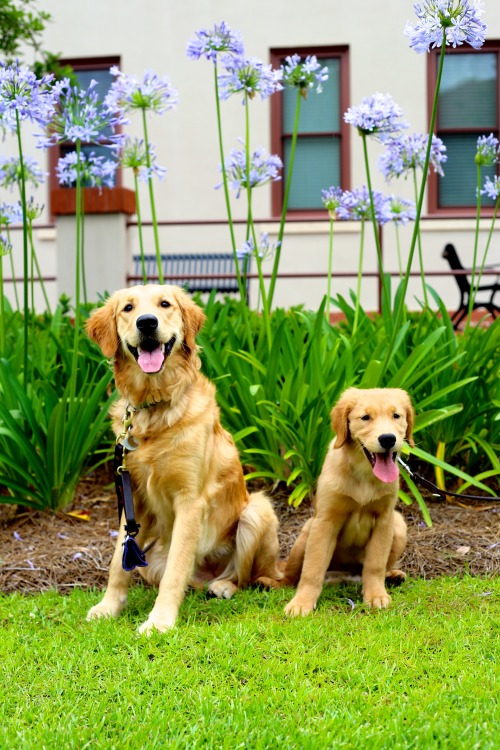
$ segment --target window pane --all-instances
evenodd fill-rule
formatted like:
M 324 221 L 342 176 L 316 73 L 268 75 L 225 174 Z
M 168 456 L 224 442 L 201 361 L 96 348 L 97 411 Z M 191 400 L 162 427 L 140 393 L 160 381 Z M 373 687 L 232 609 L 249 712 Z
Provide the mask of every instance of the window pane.
M 114 78 L 107 69 L 81 70 L 75 69 L 75 76 L 78 82 L 80 88 L 87 90 L 92 80 L 97 81 L 97 85 L 94 89 L 97 93 L 100 101 L 103 101 L 113 82 Z
M 445 164 L 443 165 L 445 176 L 439 178 L 439 206 L 443 207 L 466 206 L 476 206 L 477 169 L 474 159 L 477 148 L 477 137 L 473 135 L 454 135 L 442 137 L 447 149 L 448 158 Z M 495 178 L 495 167 L 482 167 L 481 176 L 483 185 L 486 177 Z M 493 201 L 485 196 L 481 196 L 481 205 L 493 205 Z
M 497 129 L 497 57 L 494 53 L 446 54 L 440 92 L 439 115 L 439 128 L 468 128 Z M 437 65 L 440 60 L 437 55 Z
M 292 181 L 289 198 L 288 209 L 315 209 L 322 208 L 321 191 L 333 185 L 340 185 L 340 140 L 331 137 L 317 137 L 298 139 L 296 148 Z M 291 139 L 286 139 L 284 143 L 284 169 L 283 180 L 285 180 L 288 172 Z
M 340 63 L 339 58 L 318 58 L 321 67 L 328 67 L 328 80 L 323 83 L 323 93 L 317 94 L 313 89 L 308 92 L 307 100 L 302 101 L 299 122 L 299 133 L 306 133 L 326 131 L 331 132 L 338 132 L 340 128 L 339 83 Z M 297 96 L 296 87 L 286 86 L 283 92 L 283 133 L 292 133 L 293 129 Z

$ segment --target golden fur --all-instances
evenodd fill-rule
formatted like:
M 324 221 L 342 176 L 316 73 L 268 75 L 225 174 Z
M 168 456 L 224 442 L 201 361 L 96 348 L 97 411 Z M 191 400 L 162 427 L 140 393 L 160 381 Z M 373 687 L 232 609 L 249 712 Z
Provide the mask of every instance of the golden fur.
M 154 543 L 147 555 L 148 567 L 138 569 L 146 581 L 159 586 L 158 596 L 150 615 L 139 631 L 164 630 L 174 626 L 187 585 L 199 586 L 210 579 L 209 593 L 228 599 L 240 587 L 256 582 L 273 587 L 282 576 L 276 564 L 278 554 L 277 519 L 269 500 L 262 492 L 248 495 L 237 450 L 230 435 L 221 427 L 214 386 L 201 374 L 195 339 L 204 322 L 205 315 L 180 288 L 172 286 L 146 285 L 118 291 L 100 308 L 94 311 L 87 324 L 87 332 L 113 364 L 116 385 L 121 398 L 112 409 L 114 433 L 119 436 L 123 429 L 122 421 L 127 403 L 136 408 L 128 437 L 138 448 L 126 456 L 133 486 L 136 519 L 142 525 L 136 540 L 141 547 Z M 124 517 L 110 569 L 108 586 L 103 600 L 89 611 L 87 619 L 118 615 L 125 605 L 131 574 L 123 570 L 121 563 Z
M 336 437 L 329 447 L 318 483 L 313 517 L 305 524 L 293 548 L 286 566 L 283 583 L 299 584 L 295 595 L 285 608 L 287 615 L 308 615 L 315 607 L 328 570 L 354 572 L 362 568 L 363 601 L 370 607 L 386 608 L 391 600 L 385 588 L 386 577 L 397 583 L 405 579 L 405 573 L 392 569 L 406 546 L 406 525 L 400 513 L 395 510 L 399 485 L 396 456 L 401 450 L 404 440 L 413 445 L 412 434 L 414 411 L 408 394 L 400 389 L 363 389 L 351 388 L 343 393 L 331 413 L 332 424 Z M 341 573 L 333 573 L 326 578 L 330 582 L 350 579 Z M 382 480 L 376 476 L 374 466 L 378 461 L 381 468 L 376 469 Z

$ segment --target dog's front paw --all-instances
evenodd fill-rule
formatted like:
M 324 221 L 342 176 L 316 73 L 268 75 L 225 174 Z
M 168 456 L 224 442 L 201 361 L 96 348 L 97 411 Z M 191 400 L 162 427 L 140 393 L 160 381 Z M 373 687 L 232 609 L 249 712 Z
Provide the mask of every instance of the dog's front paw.
M 127 597 L 123 596 L 124 597 L 105 598 L 99 603 L 91 608 L 88 612 L 86 617 L 87 621 L 104 618 L 116 618 L 126 605 Z
M 371 608 L 376 609 L 384 609 L 388 607 L 391 603 L 391 597 L 384 591 L 379 592 L 368 592 L 364 595 L 363 600 L 366 605 Z
M 208 589 L 208 594 L 215 597 L 229 599 L 232 597 L 237 590 L 237 586 L 231 581 L 226 579 L 216 580 L 211 583 Z
M 297 596 L 295 596 L 286 606 L 284 611 L 287 616 L 291 616 L 295 617 L 300 616 L 306 616 L 311 613 L 314 609 L 315 604 L 313 601 L 307 600 Z
M 161 633 L 171 629 L 175 626 L 176 618 L 174 617 L 164 617 L 160 618 L 151 616 L 139 627 L 138 632 L 141 635 L 145 635 L 150 636 L 155 630 Z

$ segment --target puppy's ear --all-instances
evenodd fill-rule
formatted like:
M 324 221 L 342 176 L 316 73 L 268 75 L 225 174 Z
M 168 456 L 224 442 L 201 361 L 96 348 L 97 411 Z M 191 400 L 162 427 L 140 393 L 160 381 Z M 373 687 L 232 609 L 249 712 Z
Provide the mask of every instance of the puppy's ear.
M 199 306 L 194 303 L 187 294 L 180 290 L 177 294 L 179 304 L 183 320 L 184 334 L 184 349 L 188 355 L 196 349 L 196 345 L 195 338 L 201 329 L 206 319 L 206 316 Z
M 86 331 L 89 337 L 99 345 L 105 357 L 109 358 L 114 356 L 118 348 L 118 336 L 116 326 L 114 304 L 111 298 L 107 300 L 104 306 L 93 311 L 86 323 Z
M 331 413 L 331 419 L 332 427 L 336 435 L 336 439 L 334 444 L 334 448 L 339 448 L 343 446 L 349 437 L 349 414 L 354 404 L 355 393 L 357 389 L 351 388 L 343 393 Z
M 406 397 L 406 414 L 407 426 L 405 438 L 408 443 L 411 447 L 414 447 L 413 432 L 414 423 L 415 419 L 415 412 L 409 395 L 405 393 Z

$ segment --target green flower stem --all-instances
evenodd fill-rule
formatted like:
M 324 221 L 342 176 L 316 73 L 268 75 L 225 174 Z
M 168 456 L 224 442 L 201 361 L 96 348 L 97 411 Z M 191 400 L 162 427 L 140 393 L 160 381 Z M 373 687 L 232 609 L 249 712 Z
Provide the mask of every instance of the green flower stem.
M 328 265 L 327 288 L 327 298 L 325 310 L 325 316 L 328 322 L 330 322 L 330 314 L 331 292 L 332 269 L 333 249 L 333 243 L 334 221 L 331 217 L 330 219 L 329 236 L 329 246 Z
M 420 270 L 424 300 L 425 307 L 429 307 L 429 303 L 426 283 L 424 269 L 422 247 L 420 226 L 418 226 L 418 233 L 417 237 L 419 258 Z M 413 167 L 413 179 L 415 195 L 415 200 L 418 201 L 418 191 L 417 182 L 416 169 L 417 168 Z
M 491 221 L 491 225 L 490 230 L 488 233 L 488 238 L 486 241 L 486 247 L 484 248 L 484 252 L 483 259 L 476 278 L 476 283 L 474 289 L 472 287 L 472 279 L 471 282 L 471 291 L 473 294 L 475 299 L 481 282 L 481 278 L 486 264 L 486 259 L 493 235 L 493 229 L 495 228 L 495 224 L 499 207 L 500 209 L 500 195 L 495 203 L 495 207 L 493 210 L 493 217 Z
M 402 265 L 401 250 L 400 242 L 399 227 L 397 222 L 395 222 L 396 245 L 397 247 L 398 267 L 400 280 L 402 279 L 403 275 Z
M 6 353 L 5 350 L 5 311 L 4 288 L 3 265 L 3 255 L 4 254 L 0 253 L 0 356 L 4 357 Z
M 476 201 L 476 213 L 475 232 L 473 256 L 473 260 L 471 274 L 470 290 L 468 304 L 468 310 L 465 331 L 469 329 L 471 322 L 471 318 L 475 299 L 477 291 L 475 280 L 477 261 L 481 211 L 481 166 L 479 163 L 476 170 L 477 178 Z
M 138 229 L 140 249 L 141 263 L 142 268 L 143 284 L 147 284 L 147 271 L 146 267 L 143 237 L 142 224 L 139 193 L 138 174 L 138 168 L 133 168 L 134 180 L 134 185 L 136 200 L 136 209 Z
M 269 350 L 271 348 L 272 342 L 272 336 L 269 317 L 270 313 L 268 300 L 262 268 L 262 260 L 259 254 L 259 248 L 256 235 L 252 211 L 252 188 L 250 184 L 250 131 L 249 98 L 247 94 L 245 96 L 245 154 L 247 206 L 247 239 L 251 236 L 253 241 L 254 253 L 257 265 L 259 280 L 259 288 L 262 301 L 262 310 Z
M 23 311 L 24 315 L 23 330 L 24 343 L 23 360 L 23 384 L 26 392 L 29 378 L 28 367 L 29 322 L 28 283 L 29 270 L 28 257 L 28 230 L 27 213 L 26 188 L 20 121 L 18 109 L 16 107 L 16 128 L 20 165 L 21 179 L 20 183 L 21 193 L 21 201 L 23 213 Z
M 254 354 L 255 350 L 252 332 L 249 317 L 246 313 L 247 304 L 246 299 L 246 269 L 245 272 L 245 279 L 242 278 L 237 251 L 231 208 L 229 189 L 225 164 L 225 160 L 222 129 L 222 123 L 219 93 L 217 63 L 217 59 L 215 59 L 214 66 L 214 78 L 217 126 L 223 185 L 230 235 L 236 274 L 242 308 L 244 312 L 244 317 L 247 336 L 247 344 L 252 354 Z
M 148 170 L 148 184 L 150 199 L 151 212 L 153 229 L 158 271 L 158 275 L 160 284 L 164 284 L 164 279 L 162 265 L 158 229 L 158 227 L 154 197 L 153 182 L 151 172 L 151 162 L 149 150 L 149 143 L 147 125 L 146 111 L 143 107 L 142 112 L 144 138 L 146 154 L 146 163 Z
M 364 132 L 359 132 L 362 138 L 365 166 L 370 202 L 371 216 L 374 233 L 379 272 L 382 285 L 382 290 L 383 304 L 386 310 L 390 310 L 391 303 L 387 281 L 384 274 L 383 263 L 378 224 L 376 217 L 373 191 L 372 186 L 368 155 L 367 136 Z M 358 299 L 357 304 L 360 304 Z
M 73 357 L 70 379 L 70 402 L 73 402 L 76 396 L 76 389 L 78 369 L 79 343 L 79 338 L 81 319 L 80 301 L 81 273 L 80 265 L 81 259 L 81 208 L 82 204 L 81 195 L 82 190 L 81 179 L 81 164 L 80 160 L 81 150 L 81 145 L 80 140 L 76 140 L 77 166 L 76 193 L 76 233 L 75 274 L 75 311 L 74 330 Z
M 81 256 L 81 273 L 83 297 L 84 303 L 87 304 L 87 290 L 86 281 L 85 258 L 85 236 L 84 238 L 85 230 L 85 217 L 84 194 L 84 189 L 81 189 L 81 204 L 80 208 L 81 214 L 80 213 L 81 229 L 81 244 L 80 248 Z
M 359 318 L 359 312 L 361 305 L 360 301 L 363 267 L 364 244 L 365 228 L 365 221 L 362 217 L 361 221 L 360 240 L 360 250 L 358 266 L 356 297 L 355 314 L 353 325 L 353 336 L 357 329 Z
M 271 309 L 274 296 L 275 287 L 278 273 L 286 219 L 295 156 L 302 98 L 301 89 L 298 88 L 290 151 L 281 216 L 278 234 L 274 261 L 269 288 L 268 297 L 269 306 Z
M 399 303 L 394 310 L 392 335 L 381 369 L 381 378 L 385 374 L 392 355 L 396 339 L 400 331 L 405 305 L 406 296 L 419 230 L 420 219 L 422 212 L 426 183 L 430 160 L 432 140 L 437 114 L 439 95 L 446 48 L 446 36 L 444 31 L 440 52 L 436 83 L 429 127 L 429 135 L 428 139 L 422 179 L 416 210 L 416 215 L 414 227 L 406 270 L 402 283 L 401 292 L 399 296 Z
M 28 225 L 29 240 L 31 252 L 32 270 L 32 285 L 34 281 L 34 268 L 36 268 L 37 276 L 42 291 L 47 311 L 52 314 L 51 308 L 41 272 L 35 248 L 33 236 L 33 225 L 31 220 L 29 220 Z M 32 290 L 32 298 L 33 312 L 34 310 L 34 295 Z
M 9 252 L 9 257 L 11 273 L 13 287 L 17 310 L 19 311 L 20 309 L 19 299 L 16 278 L 15 268 L 14 264 L 13 253 Z M 6 231 L 7 237 L 9 244 L 11 244 L 10 236 L 10 232 L 8 227 L 6 227 Z

